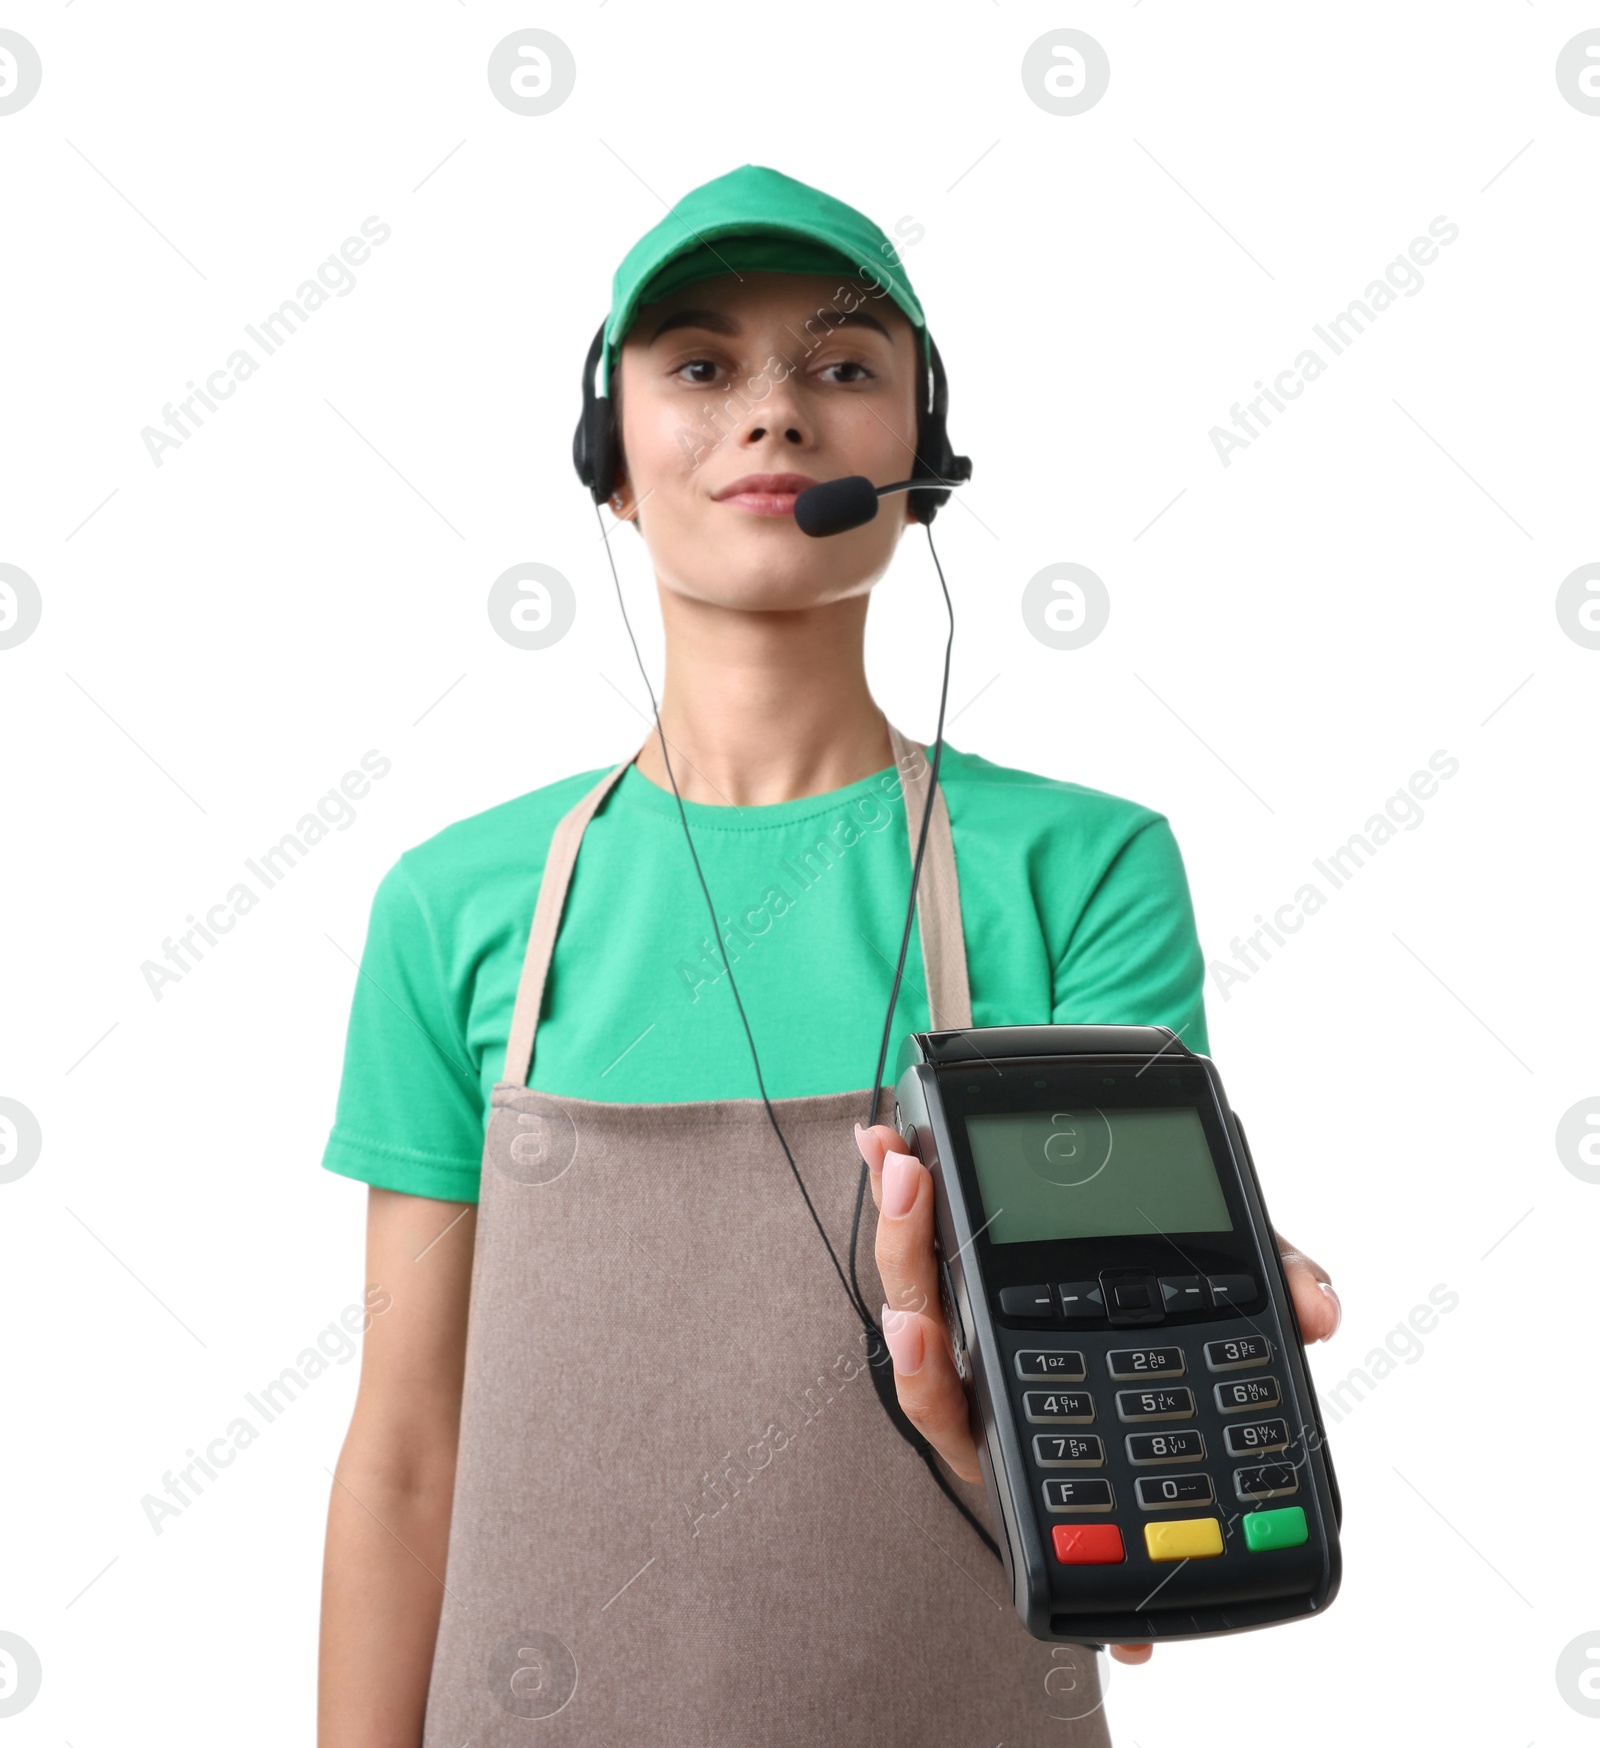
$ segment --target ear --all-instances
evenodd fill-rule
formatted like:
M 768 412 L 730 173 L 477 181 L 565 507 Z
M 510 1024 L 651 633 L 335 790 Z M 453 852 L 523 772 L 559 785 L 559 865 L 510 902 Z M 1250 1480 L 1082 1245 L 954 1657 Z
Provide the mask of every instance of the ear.
M 642 535 L 642 522 L 632 489 L 623 467 L 620 463 L 614 480 L 611 507 L 614 515 L 620 520 L 631 522 L 637 534 Z
M 635 509 L 634 496 L 627 470 L 626 461 L 619 442 L 617 459 L 612 484 L 610 507 L 620 520 L 633 518 Z

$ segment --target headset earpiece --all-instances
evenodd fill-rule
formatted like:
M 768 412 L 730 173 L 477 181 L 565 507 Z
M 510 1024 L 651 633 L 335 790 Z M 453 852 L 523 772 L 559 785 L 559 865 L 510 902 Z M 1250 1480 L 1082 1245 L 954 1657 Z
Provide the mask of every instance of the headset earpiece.
M 948 387 L 940 353 L 929 335 L 929 392 L 919 410 L 917 453 L 910 477 L 966 481 L 972 474 L 971 458 L 954 454 L 947 429 Z M 948 489 L 921 489 L 908 494 L 914 517 L 919 523 L 930 524 L 939 508 L 951 496 Z
M 604 342 L 605 326 L 604 321 L 592 341 L 584 368 L 582 408 L 573 441 L 573 460 L 579 479 L 588 488 L 597 506 L 604 503 L 612 496 L 617 470 L 618 448 L 613 400 L 595 393 L 595 376 Z

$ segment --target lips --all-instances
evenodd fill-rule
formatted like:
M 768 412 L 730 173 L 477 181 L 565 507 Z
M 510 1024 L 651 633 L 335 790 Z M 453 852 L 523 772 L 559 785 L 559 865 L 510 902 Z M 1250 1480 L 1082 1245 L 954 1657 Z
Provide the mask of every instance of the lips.
M 715 493 L 716 501 L 735 504 L 753 513 L 765 515 L 792 515 L 795 498 L 801 492 L 818 483 L 813 478 L 795 473 L 761 473 L 744 476 Z

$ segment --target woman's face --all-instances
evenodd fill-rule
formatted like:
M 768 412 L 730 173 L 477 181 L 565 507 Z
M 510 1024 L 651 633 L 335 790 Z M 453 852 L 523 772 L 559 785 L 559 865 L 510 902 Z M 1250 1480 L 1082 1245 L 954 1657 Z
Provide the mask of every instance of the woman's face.
M 723 607 L 789 611 L 865 593 L 885 571 L 910 514 L 908 493 L 883 499 L 876 519 L 857 530 L 817 539 L 800 532 L 792 513 L 793 495 L 804 485 L 858 473 L 879 486 L 912 476 L 921 350 L 911 323 L 889 298 L 825 275 L 749 272 L 698 281 L 640 308 L 614 366 L 620 385 L 623 468 L 616 487 L 623 516 L 636 516 L 660 583 L 674 592 Z M 778 491 L 736 493 L 732 489 L 752 475 L 791 475 Z

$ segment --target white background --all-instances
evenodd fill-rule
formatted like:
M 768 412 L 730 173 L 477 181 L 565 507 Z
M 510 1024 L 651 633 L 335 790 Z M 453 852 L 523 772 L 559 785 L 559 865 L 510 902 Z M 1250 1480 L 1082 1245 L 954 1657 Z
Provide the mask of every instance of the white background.
M 958 747 L 1143 801 L 1170 816 L 1186 859 L 1206 957 L 1219 962 L 1442 748 L 1460 770 L 1255 976 L 1207 996 L 1213 1056 L 1248 1127 L 1276 1223 L 1333 1271 L 1345 1324 L 1312 1361 L 1325 1394 L 1387 1340 L 1409 1354 L 1329 1431 L 1345 1499 L 1345 1587 L 1323 1620 L 1158 1651 L 1148 1667 L 1113 1669 L 1109 1705 L 1118 1744 L 1218 1743 L 1265 1731 L 1312 1745 L 1417 1730 L 1459 1745 L 1593 1741 L 1556 1686 L 1557 1655 L 1600 1622 L 1594 1575 L 1593 1262 L 1600 1194 L 1557 1157 L 1561 1114 L 1596 1094 L 1593 754 L 1600 656 L 1563 632 L 1555 592 L 1596 550 L 1597 118 L 1563 100 L 1555 58 L 1600 13 L 1551 0 L 1397 6 L 923 4 L 832 9 L 462 4 L 135 7 L 76 0 L 7 8 L 44 65 L 40 94 L 0 122 L 5 332 L 1 555 L 38 585 L 40 629 L 0 657 L 7 830 L 1 1090 L 40 1121 L 40 1163 L 0 1191 L 9 1427 L 0 1621 L 43 1657 L 44 1690 L 8 1730 L 17 1744 L 311 1740 L 323 1516 L 358 1368 L 337 1364 L 158 1536 L 140 1504 L 362 1294 L 363 1190 L 320 1169 L 370 898 L 394 858 L 447 823 L 635 747 L 644 697 L 570 450 L 581 362 L 622 253 L 689 188 L 743 162 L 766 163 L 924 233 L 904 255 L 951 374 L 951 431 L 976 473 L 934 524 L 960 627 L 947 734 Z M 140 970 L 373 747 L 394 767 L 337 831 L 158 1002 Z M 393 236 L 183 447 L 154 465 L 140 436 L 373 214 Z M 1259 439 L 1221 464 L 1208 434 L 1444 214 L 1461 234 Z M 892 720 L 931 738 L 945 620 L 924 533 L 911 531 L 871 617 L 870 674 Z M 578 591 L 577 625 L 552 651 L 517 652 L 488 623 L 489 584 L 521 561 L 554 564 Z M 488 88 L 492 46 L 528 24 L 557 32 L 577 58 L 575 93 L 550 115 L 516 116 Z M 1084 650 L 1048 650 L 1022 623 L 1026 580 L 1065 560 L 1093 568 L 1110 592 L 1110 625 Z M 1106 97 L 1079 116 L 1047 114 L 1022 85 L 1027 45 L 1066 24 L 1093 34 L 1112 64 Z M 660 646 L 642 542 L 614 542 L 648 660 Z M 1441 1283 L 1460 1298 L 1414 1352 L 1391 1332 Z

